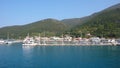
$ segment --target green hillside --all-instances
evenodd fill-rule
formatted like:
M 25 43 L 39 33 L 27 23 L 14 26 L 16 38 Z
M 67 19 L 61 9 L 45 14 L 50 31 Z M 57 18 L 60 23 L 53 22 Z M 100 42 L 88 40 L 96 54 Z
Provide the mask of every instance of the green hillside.
M 38 35 L 38 33 L 41 33 L 42 37 L 44 34 L 44 32 L 46 36 L 60 35 L 61 34 L 67 29 L 67 26 L 59 21 L 54 19 L 46 19 L 44 20 L 38 21 L 33 23 L 21 26 L 17 26 L 5 27 L 0 29 L 0 38 L 6 38 L 7 34 L 9 33 L 11 38 L 20 38 L 21 37 L 22 38 L 26 36 L 28 32 L 30 35 Z
M 71 32 L 76 34 L 77 35 L 79 35 L 81 32 L 85 37 L 87 33 L 89 33 L 94 36 L 105 37 L 116 37 L 116 38 L 120 37 L 120 7 L 118 7 L 114 6 L 114 7 L 111 8 L 113 9 L 109 8 L 107 9 L 98 13 L 91 19 L 85 23 L 81 25 L 79 25 L 75 28 L 72 29 Z M 120 6 L 120 4 L 118 5 L 116 6 Z
M 82 18 L 77 18 L 65 19 L 61 20 L 61 22 L 66 23 L 64 24 L 69 25 L 70 28 L 73 28 L 77 26 L 75 25 L 81 25 L 86 22 L 91 18 L 91 16 L 87 16 Z
M 100 12 L 92 14 L 92 15 L 81 18 L 64 19 L 60 21 L 55 19 L 46 19 L 39 21 L 24 25 L 20 26 L 13 26 L 0 28 L 0 38 L 6 38 L 8 33 L 11 39 L 12 38 L 24 38 L 27 34 L 28 32 L 31 35 L 38 35 L 40 32 L 41 36 L 47 35 L 45 36 L 52 36 L 56 35 L 59 36 L 64 33 L 66 34 L 67 33 L 71 34 L 73 36 L 79 36 L 81 35 L 85 37 L 88 35 L 85 35 L 89 33 L 93 36 L 106 37 L 110 37 L 108 38 L 113 37 L 120 38 L 120 4 L 118 4 L 113 6 L 112 6 Z

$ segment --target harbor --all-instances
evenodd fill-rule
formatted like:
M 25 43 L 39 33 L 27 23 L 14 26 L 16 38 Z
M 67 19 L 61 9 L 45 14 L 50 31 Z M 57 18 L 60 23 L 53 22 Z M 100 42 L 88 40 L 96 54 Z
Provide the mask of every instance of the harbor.
M 21 45 L 34 45 L 32 46 L 37 45 L 42 45 L 51 46 L 55 45 L 59 46 L 66 45 L 85 45 L 83 46 L 92 45 L 102 45 L 100 46 L 105 45 L 120 45 L 120 39 L 113 39 L 115 38 L 109 39 L 96 37 L 84 38 L 80 38 L 82 37 L 75 38 L 68 36 L 62 37 L 64 36 L 60 37 L 55 37 L 57 36 L 49 37 L 42 37 L 38 36 L 30 37 L 29 35 L 23 40 L 23 44 Z
M 23 39 L 10 39 L 8 34 L 7 39 L 0 39 L 0 45 L 4 45 L 5 44 L 10 45 L 16 43 L 22 43 L 23 47 L 24 45 L 33 46 L 39 45 L 42 46 L 65 46 L 63 45 L 68 46 L 80 46 L 78 45 L 86 46 L 92 46 L 97 45 L 101 46 L 106 45 L 112 45 L 113 46 L 120 45 L 120 39 L 110 38 L 105 38 L 93 37 L 95 36 L 87 38 L 83 38 L 82 36 L 80 37 L 72 37 L 68 35 L 62 36 L 64 35 L 58 36 L 54 36 L 48 37 L 44 35 L 45 36 L 39 36 L 41 35 L 37 36 L 30 36 L 28 32 L 28 35 Z

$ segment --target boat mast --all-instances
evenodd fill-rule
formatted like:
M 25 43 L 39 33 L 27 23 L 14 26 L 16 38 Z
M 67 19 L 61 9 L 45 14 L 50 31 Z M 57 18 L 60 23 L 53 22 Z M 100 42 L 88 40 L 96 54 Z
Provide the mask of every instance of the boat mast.
M 7 34 L 7 40 L 9 40 L 9 31 Z
M 40 32 L 39 35 L 39 46 L 41 44 L 40 41 Z
M 29 32 L 27 36 L 29 37 Z
M 63 35 L 62 33 L 62 46 L 64 44 L 64 40 Z
M 44 45 L 46 45 L 45 38 L 45 31 L 44 34 Z

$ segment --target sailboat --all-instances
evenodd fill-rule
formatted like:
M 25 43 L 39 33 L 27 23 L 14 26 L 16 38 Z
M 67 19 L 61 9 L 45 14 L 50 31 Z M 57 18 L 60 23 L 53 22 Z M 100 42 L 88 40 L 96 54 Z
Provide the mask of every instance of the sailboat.
M 9 32 L 7 35 L 7 40 L 5 40 L 5 44 L 12 44 L 13 42 L 13 40 L 10 40 L 9 37 Z

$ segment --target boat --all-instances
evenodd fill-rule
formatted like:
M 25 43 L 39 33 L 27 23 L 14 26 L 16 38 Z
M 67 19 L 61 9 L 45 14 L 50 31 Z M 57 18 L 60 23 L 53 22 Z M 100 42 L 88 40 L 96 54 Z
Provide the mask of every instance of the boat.
M 14 43 L 14 40 L 12 40 L 8 39 L 10 40 L 5 40 L 5 44 L 9 44 L 9 45 Z
M 12 44 L 13 42 L 14 41 L 6 40 L 0 40 L 0 44 Z
M 5 40 L 5 44 L 8 44 L 9 45 L 14 43 L 14 40 L 9 38 L 9 32 L 7 35 L 7 39 Z
M 120 46 L 120 39 L 115 40 L 117 41 L 117 44 L 115 45 Z
M 38 45 L 37 42 L 36 43 L 33 37 L 29 37 L 29 33 L 28 36 L 23 40 L 23 44 L 21 45 L 29 45 L 33 46 Z
M 0 40 L 0 44 L 5 44 L 5 40 Z
M 35 41 L 32 37 L 30 38 L 31 37 L 26 37 L 24 40 L 22 45 L 37 45 L 37 43 Z

